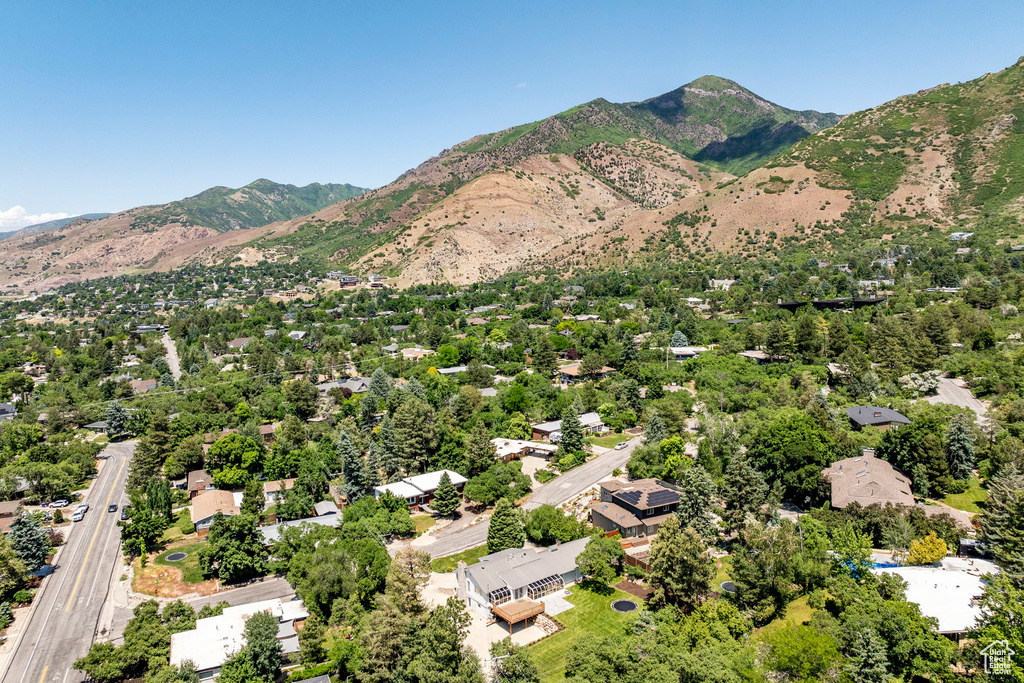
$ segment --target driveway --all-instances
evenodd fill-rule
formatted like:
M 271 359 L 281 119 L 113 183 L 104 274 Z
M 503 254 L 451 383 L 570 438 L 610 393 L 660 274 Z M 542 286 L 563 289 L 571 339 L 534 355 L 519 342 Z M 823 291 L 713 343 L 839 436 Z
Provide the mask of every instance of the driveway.
M 989 420 L 986 416 L 987 408 L 985 404 L 974 396 L 966 386 L 965 380 L 958 378 L 941 378 L 936 395 L 922 399 L 933 404 L 948 404 L 970 409 L 976 414 L 976 421 L 979 426 L 984 427 L 988 425 Z
M 175 381 L 180 380 L 182 373 L 180 367 L 180 362 L 174 340 L 165 332 L 161 340 L 167 351 L 167 360 L 170 372 Z
M 523 507 L 528 510 L 535 509 L 545 504 L 559 505 L 582 493 L 599 482 L 609 478 L 615 469 L 624 469 L 633 450 L 641 444 L 641 437 L 633 437 L 626 448 L 621 450 L 612 449 L 544 485 L 536 485 L 528 501 Z M 426 552 L 435 558 L 455 554 L 486 543 L 489 519 L 484 519 L 474 524 L 461 520 L 438 532 L 416 539 L 411 543 L 412 547 Z

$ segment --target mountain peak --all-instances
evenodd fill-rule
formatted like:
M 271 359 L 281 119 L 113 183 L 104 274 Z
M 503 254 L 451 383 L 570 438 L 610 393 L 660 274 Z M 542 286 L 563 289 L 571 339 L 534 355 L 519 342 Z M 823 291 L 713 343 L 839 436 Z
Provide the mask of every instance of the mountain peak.
M 715 92 L 721 92 L 727 90 L 737 90 L 743 92 L 751 92 L 734 81 L 714 75 L 704 75 L 682 86 L 682 89 L 697 89 Z

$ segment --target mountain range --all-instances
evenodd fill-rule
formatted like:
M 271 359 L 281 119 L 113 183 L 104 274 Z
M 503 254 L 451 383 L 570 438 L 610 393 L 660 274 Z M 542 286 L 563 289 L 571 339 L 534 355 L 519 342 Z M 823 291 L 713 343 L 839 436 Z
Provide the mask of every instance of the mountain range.
M 903 231 L 992 226 L 1000 240 L 1024 239 L 1019 222 L 1024 213 L 1024 58 L 1011 67 L 956 85 L 945 84 L 845 116 L 787 109 L 721 77 L 707 76 L 644 102 L 616 104 L 600 98 L 539 121 L 470 138 L 421 163 L 386 186 L 331 203 L 328 191 L 314 193 L 318 206 L 303 210 L 297 200 L 279 215 L 259 207 L 224 212 L 240 196 L 259 199 L 274 195 L 270 188 L 212 189 L 180 203 L 138 209 L 34 237 L 20 237 L 0 243 L 0 282 L 25 285 L 45 280 L 50 284 L 145 267 L 165 270 L 186 263 L 237 259 L 244 263 L 302 256 L 325 257 L 356 272 L 384 272 L 401 284 L 441 281 L 468 283 L 519 270 L 553 268 L 561 272 L 646 259 L 701 259 L 722 251 L 746 257 L 769 254 L 788 242 L 844 237 L 881 242 Z M 102 271 L 83 262 L 74 247 L 104 251 Z M 166 248 L 157 251 L 136 248 L 149 232 Z M 78 229 L 77 242 L 57 239 Z
M 111 213 L 90 213 L 58 219 L 30 225 L 16 230 L 0 233 L 0 241 L 14 237 L 38 234 L 44 232 L 52 231 L 79 219 L 88 221 L 108 217 Z

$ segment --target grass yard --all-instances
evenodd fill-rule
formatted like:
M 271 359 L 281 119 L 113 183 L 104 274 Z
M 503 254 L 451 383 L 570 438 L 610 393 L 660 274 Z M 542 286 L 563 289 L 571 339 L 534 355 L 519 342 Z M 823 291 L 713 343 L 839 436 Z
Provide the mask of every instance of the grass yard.
M 474 564 L 479 558 L 488 554 L 486 544 L 452 555 L 431 560 L 431 571 L 438 573 L 447 573 L 455 570 L 459 561 L 462 560 L 468 565 Z
M 808 596 L 804 595 L 789 604 L 784 617 L 776 620 L 759 629 L 755 629 L 752 637 L 757 641 L 761 641 L 777 631 L 790 626 L 797 626 L 805 623 L 809 621 L 814 610 L 807 604 Z
M 436 521 L 434 517 L 430 515 L 417 515 L 412 517 L 412 519 L 415 524 L 415 531 L 417 535 L 420 535 L 435 525 Z
M 951 494 L 946 496 L 942 502 L 951 507 L 964 511 L 978 513 L 982 511 L 981 505 L 987 498 L 988 493 L 986 489 L 982 488 L 980 480 L 976 477 L 972 475 L 969 482 L 969 488 L 963 494 Z
M 610 606 L 615 599 L 627 599 L 638 601 L 635 597 L 613 588 L 598 587 L 599 592 L 595 591 L 591 581 L 568 588 L 571 594 L 568 599 L 575 607 L 554 617 L 566 628 L 530 647 L 530 652 L 541 674 L 541 682 L 546 683 L 564 680 L 565 656 L 568 650 L 579 638 L 584 636 L 600 638 L 621 636 L 625 625 L 634 618 L 636 612 L 623 614 L 613 611 Z
M 631 437 L 626 434 L 612 434 L 612 435 L 597 437 L 588 437 L 585 439 L 587 443 L 607 448 L 612 448 L 617 444 L 624 441 L 628 441 Z
M 176 568 L 182 570 L 182 583 L 199 583 L 205 580 L 199 566 L 197 549 L 202 546 L 204 542 L 193 542 L 189 543 L 176 544 L 161 553 L 152 561 L 154 565 Z M 187 554 L 186 558 L 177 562 L 170 562 L 165 559 L 169 554 L 183 552 Z
M 721 583 L 730 579 L 729 571 L 731 566 L 732 556 L 725 556 L 717 560 L 722 563 L 722 567 L 716 567 L 716 575 L 712 583 L 712 590 L 718 591 Z

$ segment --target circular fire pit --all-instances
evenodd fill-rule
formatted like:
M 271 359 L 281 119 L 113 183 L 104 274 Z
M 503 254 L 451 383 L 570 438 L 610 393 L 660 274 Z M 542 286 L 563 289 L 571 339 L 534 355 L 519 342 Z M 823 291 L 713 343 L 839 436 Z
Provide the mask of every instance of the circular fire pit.
M 187 553 L 180 552 L 176 552 L 166 556 L 165 560 L 169 562 L 179 562 L 187 557 Z
M 634 611 L 638 609 L 638 605 L 635 601 L 623 599 L 616 600 L 611 604 L 611 608 L 618 613 L 626 613 Z

